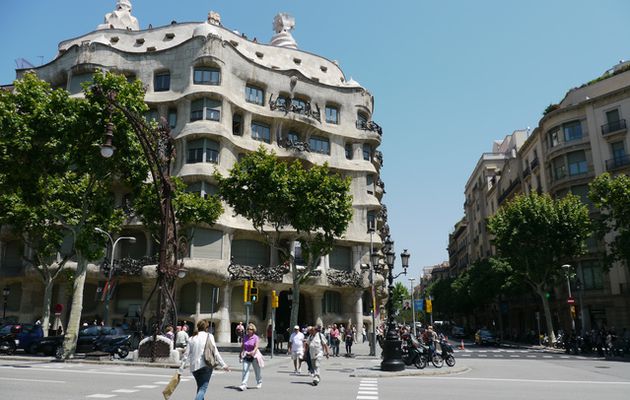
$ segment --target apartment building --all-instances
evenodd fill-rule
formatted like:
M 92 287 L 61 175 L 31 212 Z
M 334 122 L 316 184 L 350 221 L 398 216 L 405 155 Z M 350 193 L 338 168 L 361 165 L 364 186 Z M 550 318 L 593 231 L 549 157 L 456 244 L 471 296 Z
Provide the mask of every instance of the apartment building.
M 288 328 L 290 303 L 300 301 L 300 323 L 353 322 L 371 326 L 368 280 L 359 267 L 369 261 L 371 239 L 379 249 L 382 236 L 368 234 L 368 226 L 376 226 L 377 234 L 387 225 L 382 203 L 384 184 L 379 177 L 384 155 L 378 150 L 383 131 L 373 120 L 374 96 L 354 80 L 349 80 L 336 62 L 300 49 L 291 33 L 296 21 L 288 14 L 278 14 L 274 20 L 274 33 L 269 45 L 224 27 L 219 14 L 211 11 L 204 22 L 177 23 L 141 30 L 128 0 L 119 0 L 115 9 L 95 31 L 61 42 L 55 60 L 33 69 L 40 78 L 81 97 L 81 82 L 88 82 L 96 69 L 114 71 L 142 81 L 146 88 L 146 101 L 150 108 L 148 119 L 167 118 L 176 142 L 176 157 L 172 174 L 182 178 L 190 190 L 203 196 L 217 192 L 212 176 L 215 169 L 225 175 L 242 155 L 256 150 L 261 144 L 286 160 L 299 159 L 308 164 L 328 164 L 333 171 L 350 178 L 353 201 L 353 218 L 344 236 L 338 240 L 332 253 L 322 258 L 319 268 L 322 273 L 305 283 L 298 299 L 292 299 L 290 274 L 285 274 L 279 282 L 259 282 L 260 301 L 254 305 L 250 319 L 264 328 L 271 319 L 271 290 L 279 292 L 278 331 Z M 176 282 L 176 296 L 180 320 L 213 319 L 219 342 L 233 341 L 234 326 L 245 318 L 243 299 L 243 282 L 232 278 L 228 269 L 232 260 L 237 264 L 264 268 L 279 265 L 278 255 L 269 248 L 247 220 L 227 212 L 212 226 L 197 226 L 185 266 L 189 274 Z M 35 320 L 41 313 L 43 288 L 32 268 L 25 265 L 22 256 L 29 249 L 5 231 L 0 240 L 0 286 L 9 288 L 7 315 L 23 321 Z M 109 324 L 132 323 L 154 286 L 154 266 L 145 266 L 141 275 L 123 277 L 112 299 Z M 125 240 L 117 247 L 116 258 L 139 258 L 155 254 L 156 246 L 147 230 L 137 222 L 130 221 L 120 235 L 135 237 L 135 244 Z M 103 314 L 103 305 L 98 295 L 104 284 L 105 277 L 97 260 L 90 265 L 84 293 L 84 320 L 98 319 Z M 70 282 L 59 282 L 54 287 L 53 304 L 69 304 Z M 117 192 L 116 203 L 122 208 L 129 199 L 125 192 Z M 293 244 L 295 255 L 299 260 L 300 243 Z M 218 302 L 210 295 L 219 288 Z M 28 70 L 17 70 L 18 79 Z

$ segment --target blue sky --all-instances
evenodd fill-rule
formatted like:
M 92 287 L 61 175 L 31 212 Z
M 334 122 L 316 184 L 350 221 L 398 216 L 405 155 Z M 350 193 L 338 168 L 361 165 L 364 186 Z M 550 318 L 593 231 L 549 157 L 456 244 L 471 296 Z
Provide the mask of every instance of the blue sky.
M 446 248 L 452 227 L 463 215 L 464 185 L 482 152 L 490 151 L 492 142 L 517 129 L 536 126 L 546 106 L 559 101 L 569 89 L 593 79 L 622 59 L 630 59 L 630 23 L 630 2 L 626 0 L 546 0 L 510 1 L 506 0 L 448 1 L 395 0 L 387 2 L 372 0 L 303 1 L 266 0 L 193 1 L 131 0 L 142 29 L 172 22 L 204 21 L 209 10 L 221 13 L 223 25 L 266 43 L 272 37 L 272 21 L 277 12 L 289 12 L 297 20 L 293 33 L 300 49 L 338 61 L 348 78 L 352 77 L 376 96 L 374 120 L 383 126 L 384 166 L 381 173 L 387 187 L 384 202 L 388 205 L 389 220 L 398 255 L 405 247 L 410 250 L 413 276 L 417 278 L 422 268 L 448 259 Z M 15 59 L 22 57 L 36 65 L 53 60 L 59 42 L 92 31 L 114 7 L 116 0 L 3 0 L 0 27 L 2 56 L 0 60 L 0 84 L 10 83 L 14 78 Z

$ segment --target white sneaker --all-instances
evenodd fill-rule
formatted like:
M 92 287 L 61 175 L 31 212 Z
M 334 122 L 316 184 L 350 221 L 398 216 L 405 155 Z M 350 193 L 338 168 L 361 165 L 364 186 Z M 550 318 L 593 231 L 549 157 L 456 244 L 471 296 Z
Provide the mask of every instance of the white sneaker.
M 243 384 L 241 385 L 237 388 L 241 391 L 245 391 L 247 388 L 247 386 Z
M 256 387 L 256 389 L 261 389 L 262 387 L 262 383 L 258 383 Z

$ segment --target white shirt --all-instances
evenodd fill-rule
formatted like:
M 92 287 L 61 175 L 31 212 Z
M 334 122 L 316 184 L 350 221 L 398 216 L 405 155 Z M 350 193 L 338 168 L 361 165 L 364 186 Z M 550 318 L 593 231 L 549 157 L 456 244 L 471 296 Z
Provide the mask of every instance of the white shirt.
M 324 355 L 323 351 L 324 347 L 328 344 L 324 336 L 320 332 L 316 332 L 313 336 L 309 336 L 308 341 L 310 356 L 313 358 L 320 358 Z
M 180 330 L 176 335 L 176 341 L 175 339 L 176 345 L 181 345 L 179 344 L 185 345 L 182 347 L 185 347 L 188 341 L 188 334 L 184 330 Z
M 206 343 L 208 336 L 212 344 L 216 347 L 216 343 L 213 335 L 206 332 L 199 332 L 198 334 L 190 338 L 181 363 L 180 370 L 184 368 L 186 363 L 189 361 L 191 373 L 207 366 L 203 356 Z M 221 367 L 225 367 L 226 365 L 217 348 L 215 356 Z
M 291 335 L 289 341 L 291 344 L 291 351 L 294 352 L 299 353 L 303 353 L 304 349 L 304 341 L 305 337 L 303 333 L 298 331 L 299 332 L 294 331 Z

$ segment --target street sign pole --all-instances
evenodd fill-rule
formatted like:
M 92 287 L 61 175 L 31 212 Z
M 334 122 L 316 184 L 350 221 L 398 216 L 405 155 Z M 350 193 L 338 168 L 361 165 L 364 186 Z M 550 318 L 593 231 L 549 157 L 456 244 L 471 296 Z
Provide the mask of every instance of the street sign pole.
M 272 319 L 272 325 L 271 344 L 271 357 L 273 360 L 274 355 L 275 335 L 275 315 L 276 309 L 272 307 L 271 313 Z

